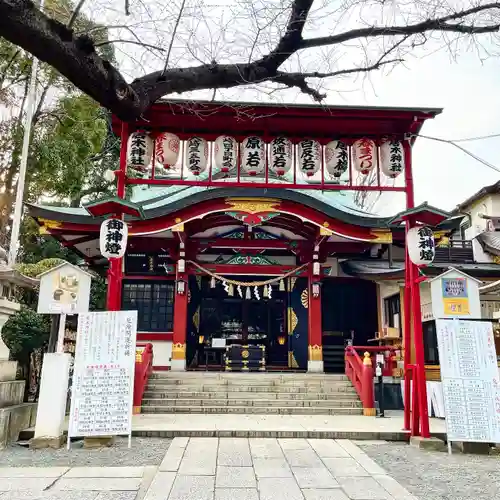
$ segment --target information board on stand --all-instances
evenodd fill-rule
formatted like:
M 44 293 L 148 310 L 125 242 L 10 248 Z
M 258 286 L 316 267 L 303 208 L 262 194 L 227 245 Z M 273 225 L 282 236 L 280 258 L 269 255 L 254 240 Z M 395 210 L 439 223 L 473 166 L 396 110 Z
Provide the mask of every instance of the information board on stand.
M 113 311 L 111 312 L 92 312 L 79 315 L 73 378 L 68 436 L 68 449 L 71 437 L 84 437 L 128 435 L 130 444 L 132 417 L 137 321 L 137 311 Z
M 500 395 L 499 374 L 492 326 L 491 322 L 450 319 L 436 319 L 436 326 L 440 363 L 442 386 L 444 397 L 448 442 L 479 442 L 496 443 L 500 442 Z

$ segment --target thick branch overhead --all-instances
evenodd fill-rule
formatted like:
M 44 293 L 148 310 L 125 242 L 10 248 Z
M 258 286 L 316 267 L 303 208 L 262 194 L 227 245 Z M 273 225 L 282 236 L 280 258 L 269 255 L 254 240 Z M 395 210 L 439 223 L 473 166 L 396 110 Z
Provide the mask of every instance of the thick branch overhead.
M 282 28 L 282 35 L 275 47 L 266 54 L 253 61 L 201 65 L 184 68 L 166 68 L 140 77 L 128 84 L 118 69 L 96 52 L 97 45 L 89 34 L 76 34 L 71 27 L 80 9 L 90 1 L 79 0 L 68 27 L 42 13 L 31 0 L 0 0 L 0 35 L 55 68 L 78 88 L 123 119 L 132 120 L 138 117 L 156 100 L 168 94 L 207 89 L 228 88 L 271 81 L 291 87 L 296 87 L 317 101 L 326 97 L 309 84 L 307 78 L 334 78 L 342 75 L 376 70 L 385 65 L 400 62 L 401 58 L 396 54 L 388 58 L 389 53 L 410 37 L 431 32 L 449 32 L 466 35 L 472 35 L 499 32 L 500 24 L 494 22 L 475 24 L 473 16 L 482 13 L 498 13 L 500 6 L 497 2 L 481 5 L 407 25 L 383 26 L 368 26 L 320 37 L 304 38 L 304 30 L 313 9 L 313 0 L 294 0 L 291 5 L 288 19 Z M 300 51 L 316 47 L 333 46 L 348 42 L 377 38 L 395 38 L 391 48 L 376 61 L 355 65 L 351 68 L 309 73 L 303 72 L 290 73 L 279 69 L 289 58 Z M 144 47 L 168 52 L 168 47 L 160 47 L 142 43 Z M 141 45 L 141 41 L 134 42 L 119 38 L 115 41 Z M 124 9 L 128 12 L 128 0 Z

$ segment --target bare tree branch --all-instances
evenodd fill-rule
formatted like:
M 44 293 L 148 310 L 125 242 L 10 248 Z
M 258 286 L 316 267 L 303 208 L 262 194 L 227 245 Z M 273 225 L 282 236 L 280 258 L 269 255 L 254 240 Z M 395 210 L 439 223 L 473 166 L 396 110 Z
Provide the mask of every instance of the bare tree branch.
M 114 40 L 109 40 L 97 43 L 94 43 L 94 47 L 99 47 L 115 43 L 123 43 L 132 44 L 160 51 L 165 53 L 166 49 L 149 44 L 139 41 L 130 40 L 122 39 L 116 39 Z
M 71 28 L 77 19 L 78 16 L 86 0 L 80 0 L 76 6 L 68 22 L 68 28 Z
M 183 14 L 186 0 L 182 0 L 182 2 L 174 27 L 171 37 L 170 42 L 168 49 L 166 58 L 164 68 L 162 75 L 164 75 L 167 70 L 173 45 L 174 41 L 181 18 Z

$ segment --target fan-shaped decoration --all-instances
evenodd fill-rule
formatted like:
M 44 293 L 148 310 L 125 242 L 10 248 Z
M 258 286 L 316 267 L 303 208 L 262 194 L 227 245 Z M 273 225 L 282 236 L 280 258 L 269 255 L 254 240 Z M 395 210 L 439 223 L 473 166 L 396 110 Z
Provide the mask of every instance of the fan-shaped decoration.
M 168 132 L 164 132 L 157 137 L 155 143 L 155 156 L 156 162 L 168 170 L 176 164 L 178 159 L 180 147 L 180 140 L 178 136 Z
M 355 169 L 363 174 L 368 174 L 372 170 L 377 167 L 378 160 L 377 157 L 377 149 L 373 140 L 365 138 L 354 141 L 353 148 L 353 166 Z
M 144 174 L 151 161 L 153 153 L 153 140 L 146 132 L 135 132 L 129 135 L 127 146 L 127 166 L 131 169 L 139 173 Z
M 380 146 L 380 155 L 381 169 L 384 174 L 393 179 L 403 172 L 405 165 L 404 152 L 402 142 L 386 139 Z
M 194 137 L 187 140 L 186 144 L 185 159 L 186 165 L 189 171 L 196 176 L 197 176 L 206 170 L 208 162 L 208 144 L 205 139 L 198 137 Z
M 347 143 L 341 140 L 335 140 L 328 143 L 325 147 L 325 164 L 327 172 L 336 179 L 338 179 L 348 170 L 349 164 L 349 155 Z
M 317 173 L 321 166 L 321 146 L 317 141 L 310 139 L 299 141 L 298 150 L 298 156 L 297 160 L 300 171 L 304 173 L 306 176 L 310 177 Z
M 252 136 L 243 140 L 241 152 L 241 170 L 251 176 L 255 176 L 262 173 L 265 168 L 265 143 L 260 137 Z
M 222 172 L 226 173 L 236 168 L 237 164 L 237 142 L 235 138 L 226 135 L 217 137 L 214 144 L 214 154 L 216 167 Z
M 277 137 L 270 143 L 270 154 L 269 169 L 279 176 L 283 176 L 290 170 L 292 163 L 292 144 L 290 140 L 284 137 Z

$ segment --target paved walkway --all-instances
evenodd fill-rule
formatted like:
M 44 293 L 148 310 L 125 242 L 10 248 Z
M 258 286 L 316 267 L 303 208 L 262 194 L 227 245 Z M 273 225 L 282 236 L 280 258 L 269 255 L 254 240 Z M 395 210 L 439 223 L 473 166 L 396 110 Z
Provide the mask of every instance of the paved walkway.
M 28 499 L 61 500 L 302 500 L 417 500 L 405 488 L 389 475 L 350 440 L 209 438 L 175 438 L 166 453 L 160 467 L 0 468 L 0 500 L 23 500 Z

